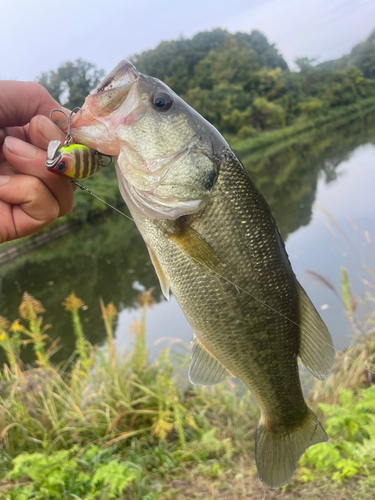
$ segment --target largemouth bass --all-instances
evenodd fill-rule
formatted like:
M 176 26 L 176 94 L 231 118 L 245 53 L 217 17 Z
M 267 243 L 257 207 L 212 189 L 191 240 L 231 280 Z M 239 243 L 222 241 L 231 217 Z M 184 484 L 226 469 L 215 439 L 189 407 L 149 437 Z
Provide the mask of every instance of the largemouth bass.
M 71 132 L 75 141 L 114 157 L 120 189 L 147 246 L 164 294 L 167 298 L 172 291 L 194 332 L 194 341 L 189 377 L 193 384 L 215 384 L 233 376 L 241 379 L 253 394 L 261 410 L 261 418 L 257 428 L 255 454 L 259 477 L 268 487 L 277 488 L 287 483 L 291 478 L 301 454 L 310 446 L 327 440 L 327 435 L 313 412 L 307 407 L 302 394 L 298 369 L 298 357 L 310 372 L 320 379 L 328 374 L 334 358 L 334 351 L 328 330 L 293 273 L 282 239 L 268 205 L 235 155 L 218 131 L 159 80 L 139 73 L 128 61 L 122 61 L 86 100 L 80 114 L 73 118 Z

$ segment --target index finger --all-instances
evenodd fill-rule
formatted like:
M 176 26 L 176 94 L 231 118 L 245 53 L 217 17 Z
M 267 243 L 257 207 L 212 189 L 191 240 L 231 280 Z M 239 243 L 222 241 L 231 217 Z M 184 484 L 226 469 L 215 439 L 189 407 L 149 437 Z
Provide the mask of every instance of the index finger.
M 40 114 L 48 116 L 53 109 L 59 109 L 63 110 L 62 106 L 56 101 L 52 97 L 43 86 L 35 82 L 0 81 L 0 128 L 20 126 L 26 125 L 36 115 Z

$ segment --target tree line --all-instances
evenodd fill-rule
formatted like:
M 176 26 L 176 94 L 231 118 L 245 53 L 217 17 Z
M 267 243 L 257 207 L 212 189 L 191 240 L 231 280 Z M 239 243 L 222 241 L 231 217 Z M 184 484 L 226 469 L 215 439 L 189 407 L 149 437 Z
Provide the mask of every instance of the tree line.
M 190 39 L 181 38 L 177 40 L 162 42 L 154 49 L 137 54 L 130 58 L 140 72 L 160 78 L 223 133 L 236 135 L 240 138 L 259 134 L 264 131 L 278 129 L 299 121 L 327 115 L 332 109 L 375 96 L 375 29 L 366 41 L 353 48 L 351 54 L 335 61 L 314 65 L 314 61 L 303 57 L 296 60 L 300 71 L 291 71 L 282 56 L 263 34 L 257 31 L 232 34 L 225 30 L 216 29 L 199 33 Z M 41 74 L 38 80 L 59 102 L 70 108 L 82 105 L 85 96 L 94 89 L 104 75 L 103 71 L 83 59 L 63 64 L 58 69 Z

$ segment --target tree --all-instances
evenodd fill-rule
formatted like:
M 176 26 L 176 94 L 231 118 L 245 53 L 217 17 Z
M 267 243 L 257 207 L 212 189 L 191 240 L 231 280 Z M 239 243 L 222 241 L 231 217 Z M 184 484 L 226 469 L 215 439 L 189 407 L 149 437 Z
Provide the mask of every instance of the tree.
M 37 78 L 37 82 L 44 86 L 51 95 L 61 104 L 71 109 L 82 106 L 86 97 L 99 83 L 103 78 L 105 74 L 104 70 L 98 68 L 93 64 L 79 58 L 73 62 L 69 61 L 58 67 L 56 71 L 52 70 L 48 72 L 44 72 Z

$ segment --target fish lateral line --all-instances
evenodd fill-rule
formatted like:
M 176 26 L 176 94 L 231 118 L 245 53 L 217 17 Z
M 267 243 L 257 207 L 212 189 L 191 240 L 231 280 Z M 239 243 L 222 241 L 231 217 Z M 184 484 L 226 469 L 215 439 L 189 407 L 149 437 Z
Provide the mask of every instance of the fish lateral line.
M 243 292 L 264 306 L 293 324 L 301 329 L 301 325 L 291 319 L 271 306 L 261 299 L 258 298 L 213 269 L 190 254 L 189 257 L 199 264 L 206 268 L 208 270 L 213 272 L 221 278 L 235 287 L 237 293 Z M 82 190 L 87 192 L 94 197 L 112 209 L 133 222 L 136 222 L 132 218 L 111 205 L 96 195 L 86 187 L 78 183 L 74 180 L 70 181 Z M 343 355 L 354 363 L 356 360 L 348 355 L 345 351 L 339 350 L 327 342 L 319 338 L 319 342 L 329 347 L 334 349 L 335 353 Z M 366 363 L 358 363 L 362 366 L 371 374 L 375 376 L 375 371 L 370 370 Z M 191 227 L 183 218 L 179 218 L 179 221 L 191 229 Z M 199 233 L 194 231 L 197 237 L 199 237 L 201 241 L 208 245 Z

